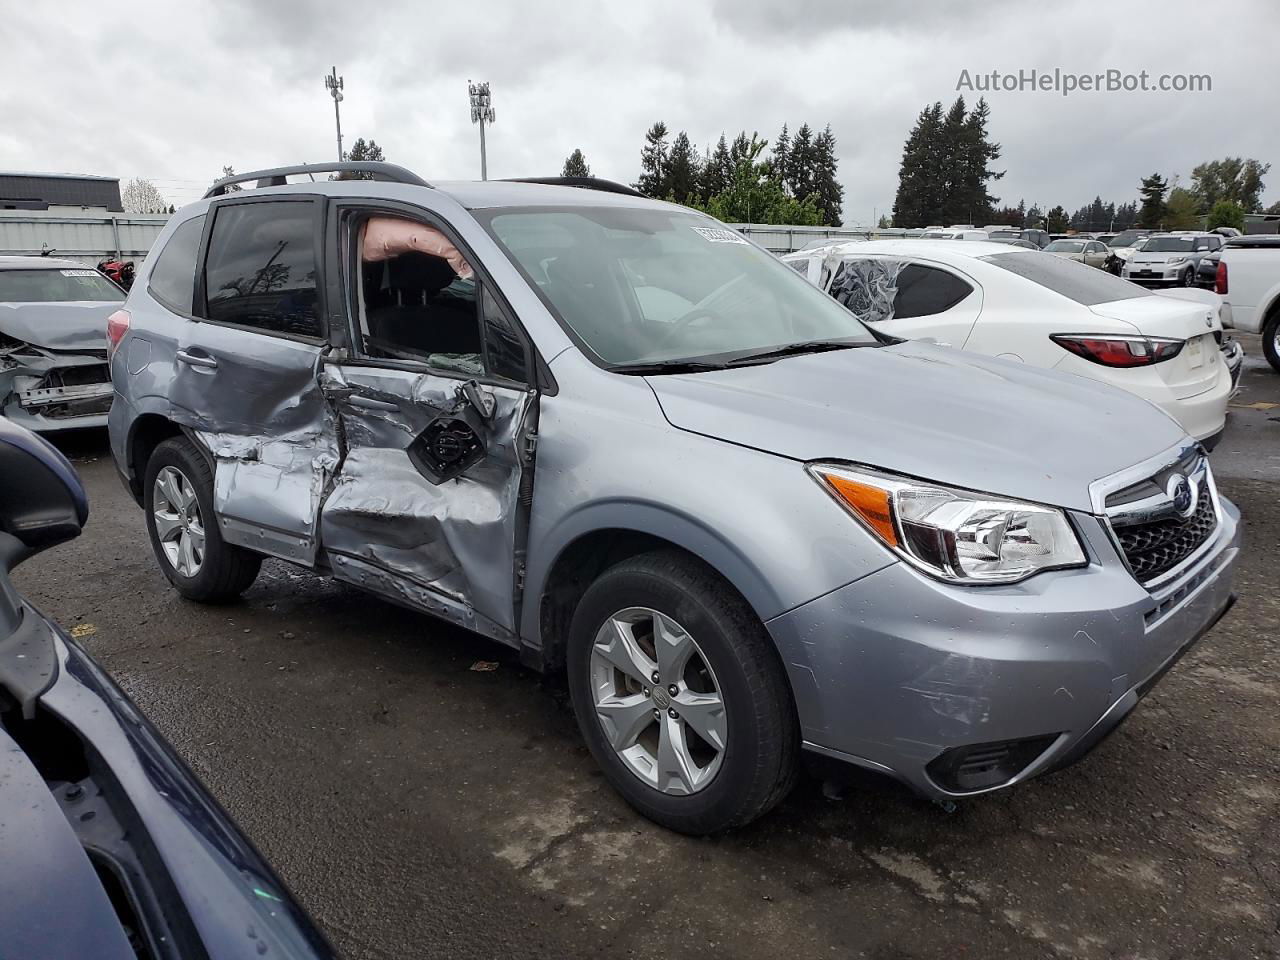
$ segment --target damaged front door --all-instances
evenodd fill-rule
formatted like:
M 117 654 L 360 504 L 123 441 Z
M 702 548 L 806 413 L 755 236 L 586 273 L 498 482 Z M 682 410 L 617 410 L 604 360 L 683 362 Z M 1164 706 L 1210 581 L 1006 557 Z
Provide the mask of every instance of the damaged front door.
M 345 233 L 354 283 L 352 358 L 325 364 L 321 385 L 341 421 L 344 459 L 321 513 L 321 542 L 336 576 L 504 641 L 513 642 L 531 478 L 532 437 L 536 426 L 537 394 L 525 383 L 526 352 L 505 309 L 443 233 L 423 223 L 403 218 L 348 212 Z

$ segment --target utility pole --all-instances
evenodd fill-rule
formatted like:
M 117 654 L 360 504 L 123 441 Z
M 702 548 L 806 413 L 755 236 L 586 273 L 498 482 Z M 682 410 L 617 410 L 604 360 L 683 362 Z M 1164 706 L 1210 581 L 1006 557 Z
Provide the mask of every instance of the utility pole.
M 479 123 L 480 135 L 481 159 L 481 168 L 482 180 L 487 180 L 487 162 L 485 138 L 485 122 L 492 124 L 496 119 L 496 114 L 492 107 L 490 91 L 488 82 L 473 83 L 468 81 L 472 123 Z
M 324 77 L 325 86 L 332 97 L 334 102 L 338 155 L 339 162 L 345 158 L 342 147 L 342 137 L 340 121 L 340 110 L 339 105 L 343 98 L 342 92 L 344 84 L 343 78 L 336 74 L 336 65 L 331 70 L 331 74 Z

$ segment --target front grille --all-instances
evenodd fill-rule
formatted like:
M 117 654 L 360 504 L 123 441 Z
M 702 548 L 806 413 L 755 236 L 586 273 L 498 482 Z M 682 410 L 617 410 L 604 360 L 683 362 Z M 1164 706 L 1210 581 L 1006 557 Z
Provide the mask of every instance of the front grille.
M 1196 510 L 1189 518 L 1177 517 L 1115 528 L 1117 539 L 1135 577 L 1144 584 L 1156 579 L 1179 565 L 1207 541 L 1216 527 L 1218 519 L 1209 490 L 1202 490 Z

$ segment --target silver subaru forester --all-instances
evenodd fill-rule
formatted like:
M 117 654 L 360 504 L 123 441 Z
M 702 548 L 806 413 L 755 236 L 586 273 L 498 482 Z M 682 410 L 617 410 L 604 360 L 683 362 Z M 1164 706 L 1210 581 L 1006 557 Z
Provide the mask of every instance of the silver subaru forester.
M 529 666 L 564 676 L 587 745 L 611 782 L 640 813 L 679 831 L 705 833 L 746 824 L 787 793 L 804 753 L 888 774 L 940 803 L 1010 785 L 1073 762 L 1116 727 L 1155 682 L 1229 608 L 1240 516 L 1217 491 L 1205 453 L 1156 407 L 1098 383 L 918 342 L 900 342 L 873 331 L 769 254 L 710 217 L 598 180 L 430 184 L 392 164 L 270 170 L 226 180 L 172 217 L 107 331 L 115 395 L 109 421 L 114 460 L 144 514 L 159 565 L 178 592 L 196 601 L 228 601 L 250 587 L 265 556 L 315 570 L 514 647 Z

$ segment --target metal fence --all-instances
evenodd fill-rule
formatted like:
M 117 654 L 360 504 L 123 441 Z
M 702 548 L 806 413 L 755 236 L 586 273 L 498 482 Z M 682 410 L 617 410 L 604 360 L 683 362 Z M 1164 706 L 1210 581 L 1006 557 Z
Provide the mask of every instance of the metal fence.
M 140 264 L 168 220 L 168 215 L 113 214 L 88 212 L 78 215 L 37 211 L 0 210 L 0 255 L 38 255 L 44 252 L 93 265 L 105 258 L 132 260 Z
M 894 228 L 876 229 L 864 227 L 822 227 L 738 223 L 729 225 L 772 252 L 780 254 L 792 252 L 832 240 L 885 239 L 919 236 L 923 230 Z

